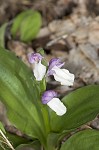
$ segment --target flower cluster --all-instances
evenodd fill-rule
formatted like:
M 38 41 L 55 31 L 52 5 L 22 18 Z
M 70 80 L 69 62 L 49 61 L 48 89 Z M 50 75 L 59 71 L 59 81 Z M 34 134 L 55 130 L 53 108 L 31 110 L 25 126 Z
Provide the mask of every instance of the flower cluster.
M 74 79 L 74 74 L 71 74 L 68 70 L 64 69 L 61 69 L 62 66 L 63 68 L 64 62 L 60 62 L 62 61 L 58 58 L 55 58 L 51 59 L 49 63 L 48 69 L 47 71 L 47 67 L 42 64 L 42 62 L 43 56 L 38 53 L 32 53 L 30 54 L 29 55 L 29 62 L 34 64 L 34 67 L 33 72 L 35 77 L 37 81 L 41 81 L 44 77 L 46 75 L 48 76 L 53 75 L 55 80 L 61 83 L 61 85 L 65 85 L 69 86 L 73 85 Z M 52 110 L 56 112 L 57 115 L 61 116 L 65 114 L 67 109 L 65 105 L 61 102 L 59 98 L 57 98 L 57 93 L 55 91 L 49 90 L 50 91 L 45 91 L 43 94 L 42 98 L 42 102 L 43 104 L 47 104 Z

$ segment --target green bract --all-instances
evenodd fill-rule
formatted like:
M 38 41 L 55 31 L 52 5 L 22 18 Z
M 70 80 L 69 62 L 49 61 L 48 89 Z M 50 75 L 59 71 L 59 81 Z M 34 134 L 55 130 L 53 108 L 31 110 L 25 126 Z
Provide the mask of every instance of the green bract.
M 41 16 L 39 12 L 31 10 L 26 10 L 28 11 L 25 11 L 21 13 L 14 19 L 13 24 L 11 28 L 11 32 L 14 38 L 15 38 L 17 34 L 18 34 L 21 40 L 21 41 L 28 42 L 35 38 L 37 35 L 41 26 L 42 22 Z

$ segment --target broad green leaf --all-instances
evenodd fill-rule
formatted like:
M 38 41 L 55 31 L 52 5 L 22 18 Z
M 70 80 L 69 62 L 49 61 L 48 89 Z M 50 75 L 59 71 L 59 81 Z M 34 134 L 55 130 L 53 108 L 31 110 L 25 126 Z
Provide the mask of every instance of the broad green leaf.
M 25 42 L 29 42 L 30 41 L 36 37 L 38 33 L 42 23 L 41 18 L 41 17 L 40 13 L 37 12 L 33 12 L 33 14 L 28 16 L 28 17 L 23 20 L 20 27 L 20 39 Z
M 15 37 L 17 34 L 18 32 L 18 36 L 19 34 L 21 40 L 25 42 L 28 42 L 35 38 L 38 33 L 42 23 L 41 16 L 39 12 L 31 10 L 26 10 L 28 11 L 25 11 L 21 13 L 17 16 L 16 17 L 13 22 L 12 29 L 11 27 L 11 32 L 14 38 L 15 38 Z
M 1 121 L 0 124 L 0 128 L 5 134 L 6 132 L 2 123 Z
M 3 24 L 0 28 L 0 46 L 5 47 L 5 32 L 7 25 L 7 23 Z
M 99 131 L 93 130 L 83 130 L 85 131 L 81 131 L 75 134 L 68 139 L 62 146 L 60 150 L 99 150 Z
M 40 99 L 39 91 L 37 86 L 37 82 L 35 80 L 31 70 L 13 54 L 8 51 L 1 48 L 0 49 L 0 99 L 5 105 L 7 109 L 7 114 L 9 119 L 13 125 L 14 125 L 24 133 L 32 137 L 33 138 L 37 138 L 44 144 L 46 140 L 47 132 L 49 131 L 48 114 L 46 108 L 41 104 Z M 46 125 L 47 123 L 47 127 Z
M 34 141 L 34 142 L 27 144 L 22 144 L 17 147 L 16 150 L 24 150 L 30 148 L 32 149 L 30 150 L 41 150 L 41 146 L 39 141 Z
M 16 34 L 19 30 L 22 22 L 27 16 L 32 14 L 34 12 L 31 10 L 27 10 L 22 12 L 18 15 L 17 15 L 13 21 L 12 27 L 11 28 L 11 32 L 14 38 L 16 35 Z
M 65 130 L 72 130 L 90 121 L 95 118 L 95 117 L 99 112 L 99 85 L 91 85 L 89 86 L 83 87 L 73 92 L 66 96 L 62 99 L 63 103 L 66 105 L 67 109 L 67 113 L 61 117 L 56 115 L 55 113 L 51 111 L 50 114 L 50 122 L 52 131 L 61 132 L 63 132 Z

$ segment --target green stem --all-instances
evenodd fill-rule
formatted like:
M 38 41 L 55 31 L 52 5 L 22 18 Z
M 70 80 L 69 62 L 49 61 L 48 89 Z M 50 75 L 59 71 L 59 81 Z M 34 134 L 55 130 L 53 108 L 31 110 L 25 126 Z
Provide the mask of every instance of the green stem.
M 44 146 L 44 150 L 56 150 L 58 149 L 52 146 L 48 145 L 49 146 Z

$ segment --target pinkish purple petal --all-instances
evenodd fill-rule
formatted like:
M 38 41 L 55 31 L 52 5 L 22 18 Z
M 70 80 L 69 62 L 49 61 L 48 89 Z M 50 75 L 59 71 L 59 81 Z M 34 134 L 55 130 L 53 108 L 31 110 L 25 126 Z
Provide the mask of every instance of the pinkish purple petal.
M 28 59 L 30 63 L 40 62 L 38 61 L 42 60 L 43 57 L 38 53 L 32 53 L 28 55 Z
M 49 69 L 51 69 L 55 66 L 59 67 L 60 69 L 64 64 L 64 62 L 60 62 L 62 61 L 58 58 L 54 58 L 50 60 L 49 65 Z
M 49 91 L 45 91 L 42 96 L 42 103 L 45 104 L 46 104 L 55 97 L 57 97 L 57 93 L 56 92 L 52 90 L 47 90 Z
M 54 58 L 50 60 L 49 64 L 48 73 L 47 71 L 48 76 L 51 75 L 53 75 L 55 72 L 51 69 L 56 66 L 58 66 L 56 67 L 61 68 L 64 64 L 64 62 L 60 62 L 62 61 L 58 58 Z

